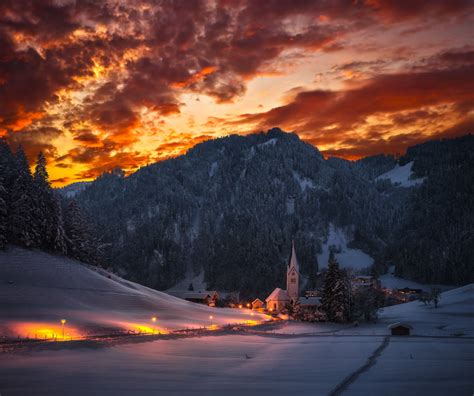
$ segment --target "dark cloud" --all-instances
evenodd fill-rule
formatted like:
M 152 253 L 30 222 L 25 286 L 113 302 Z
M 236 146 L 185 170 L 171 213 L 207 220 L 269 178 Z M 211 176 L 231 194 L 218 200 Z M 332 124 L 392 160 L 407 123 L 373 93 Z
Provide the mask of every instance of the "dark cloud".
M 285 67 L 282 57 L 301 57 L 303 52 L 335 52 L 351 46 L 350 35 L 366 28 L 415 20 L 432 22 L 462 16 L 472 11 L 473 2 L 457 0 L 442 2 L 321 0 L 265 0 L 172 1 L 130 0 L 103 2 L 92 0 L 3 0 L 0 7 L 0 134 L 25 145 L 29 151 L 45 150 L 52 159 L 58 156 L 47 129 L 52 125 L 71 135 L 77 145 L 65 158 L 57 159 L 58 166 L 66 166 L 71 162 L 90 166 L 90 175 L 120 163 L 129 169 L 148 159 L 130 149 L 140 139 L 143 125 L 141 115 L 144 109 L 159 119 L 181 113 L 183 93 L 197 93 L 211 96 L 217 103 L 234 102 L 245 93 L 250 79 L 268 72 L 276 72 Z M 261 114 L 248 114 L 241 121 L 269 125 L 291 125 L 307 133 L 336 124 L 331 131 L 320 133 L 323 141 L 332 141 L 336 132 L 345 137 L 351 128 L 364 122 L 370 114 L 415 111 L 420 107 L 443 103 L 455 103 L 457 112 L 468 114 L 474 101 L 471 94 L 472 47 L 440 53 L 437 59 L 428 59 L 406 72 L 393 75 L 385 74 L 385 61 L 356 61 L 340 65 L 340 70 L 369 71 L 371 77 L 362 87 L 337 91 L 318 90 L 299 92 L 291 103 Z M 184 150 L 193 140 L 174 142 L 163 143 L 160 150 Z M 58 105 L 64 108 L 55 111 L 57 119 L 51 123 L 51 108 Z M 410 115 L 399 115 L 396 124 L 408 123 Z M 67 96 L 73 92 L 81 91 L 80 99 Z

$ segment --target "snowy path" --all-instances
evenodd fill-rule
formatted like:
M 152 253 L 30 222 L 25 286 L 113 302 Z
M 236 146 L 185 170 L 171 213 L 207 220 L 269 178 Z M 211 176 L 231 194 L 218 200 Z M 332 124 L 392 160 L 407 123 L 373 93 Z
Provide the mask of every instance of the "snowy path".
M 370 369 L 370 367 L 374 366 L 378 358 L 381 354 L 384 349 L 388 346 L 390 340 L 390 336 L 386 336 L 383 340 L 381 344 L 373 353 L 368 359 L 366 363 L 345 379 L 332 390 L 329 394 L 329 396 L 338 396 L 345 392 L 350 385 L 357 380 L 360 375 Z

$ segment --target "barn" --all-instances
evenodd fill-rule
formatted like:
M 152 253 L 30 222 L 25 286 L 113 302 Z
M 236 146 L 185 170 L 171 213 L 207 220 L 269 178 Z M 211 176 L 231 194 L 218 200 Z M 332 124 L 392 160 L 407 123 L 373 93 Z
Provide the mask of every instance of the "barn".
M 400 336 L 406 336 L 410 335 L 411 331 L 413 328 L 412 326 L 406 323 L 398 322 L 388 326 L 391 332 L 391 335 Z

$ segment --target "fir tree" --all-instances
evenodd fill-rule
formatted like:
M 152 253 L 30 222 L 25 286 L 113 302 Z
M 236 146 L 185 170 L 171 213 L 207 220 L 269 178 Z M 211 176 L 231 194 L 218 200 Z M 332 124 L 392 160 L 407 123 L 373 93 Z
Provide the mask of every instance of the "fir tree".
M 91 261 L 92 253 L 91 239 L 87 225 L 81 212 L 75 200 L 71 200 L 67 207 L 65 214 L 65 229 L 67 241 L 67 247 L 68 255 L 82 261 Z
M 8 242 L 7 237 L 7 224 L 8 219 L 7 215 L 8 213 L 7 202 L 6 198 L 7 192 L 4 186 L 4 181 L 2 169 L 0 169 L 0 249 L 6 248 Z
M 345 322 L 349 320 L 350 314 L 350 289 L 346 273 L 340 270 L 338 263 L 334 256 L 334 253 L 331 249 L 324 285 L 322 299 L 322 307 L 329 321 L 336 322 Z
M 26 157 L 22 147 L 19 147 L 15 155 L 16 179 L 12 187 L 11 198 L 11 208 L 8 221 L 12 242 L 26 247 L 37 247 L 39 244 L 39 234 L 36 225 L 36 216 L 33 181 Z
M 33 181 L 34 179 L 36 205 L 37 219 L 36 225 L 41 237 L 40 243 L 43 248 L 49 250 L 62 253 L 66 252 L 65 236 L 61 208 L 57 198 L 51 187 L 48 173 L 46 167 L 46 159 L 40 151 L 37 161 Z

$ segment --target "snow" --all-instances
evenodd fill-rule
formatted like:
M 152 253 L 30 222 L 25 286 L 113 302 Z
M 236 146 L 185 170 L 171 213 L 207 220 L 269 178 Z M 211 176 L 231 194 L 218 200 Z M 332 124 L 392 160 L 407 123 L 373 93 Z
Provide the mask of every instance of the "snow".
M 263 143 L 258 145 L 258 146 L 263 147 L 271 146 L 275 146 L 275 145 L 277 142 L 277 138 L 273 138 Z
M 48 343 L 41 348 L 8 353 L 8 358 L 0 358 L 1 392 L 7 395 L 80 395 L 84 394 L 143 395 L 254 395 L 317 395 L 328 394 L 342 384 L 346 384 L 345 395 L 420 395 L 471 394 L 474 387 L 473 373 L 474 369 L 474 284 L 442 293 L 438 309 L 413 302 L 385 308 L 377 324 L 348 324 L 281 322 L 281 327 L 243 333 L 124 343 L 104 347 L 77 343 Z M 214 309 L 185 302 L 114 276 L 104 278 L 105 271 L 95 272 L 70 260 L 18 249 L 11 249 L 0 255 L 0 321 L 14 321 L 34 316 L 35 320 L 58 319 L 65 312 L 74 324 L 82 315 L 99 314 L 115 320 L 122 315 L 146 318 L 153 312 L 168 326 L 180 326 L 191 321 L 205 322 L 205 314 L 219 312 L 220 322 L 245 318 L 247 310 Z M 389 333 L 388 324 L 404 321 L 413 327 L 412 337 L 387 337 Z
M 218 163 L 219 162 L 215 161 L 211 164 L 211 166 L 208 173 L 209 177 L 213 177 L 215 174 L 218 168 Z
M 305 190 L 311 188 L 316 188 L 316 187 L 311 179 L 301 176 L 298 172 L 294 171 L 293 172 L 293 177 L 300 187 L 302 192 L 303 192 L 307 191 Z
M 389 179 L 392 183 L 401 187 L 413 187 L 422 184 L 424 179 L 422 178 L 414 179 L 412 173 L 413 161 L 401 166 L 397 164 L 393 169 L 377 177 L 376 180 Z
M 193 273 L 191 268 L 187 273 L 185 279 L 179 282 L 175 285 L 167 290 L 168 292 L 177 291 L 187 291 L 190 284 L 193 284 L 193 289 L 197 291 L 200 290 L 207 290 L 206 284 L 204 280 L 204 271 L 201 271 L 196 277 Z
M 474 345 L 471 340 L 450 340 L 436 339 L 435 343 L 432 339 L 398 339 L 392 337 L 388 346 L 383 352 L 375 367 L 360 376 L 358 380 L 349 389 L 351 395 L 413 395 L 471 395 L 474 388 L 472 377 L 474 370 Z
M 327 241 L 322 246 L 322 253 L 318 254 L 317 257 L 320 270 L 327 267 L 329 256 L 329 252 L 330 246 L 335 246 L 341 252 L 335 254 L 337 260 L 341 268 L 351 268 L 355 270 L 361 270 L 370 267 L 373 263 L 373 258 L 359 249 L 352 249 L 347 246 L 349 241 L 345 233 L 342 229 L 336 227 L 331 223 L 329 226 Z
M 394 276 L 389 270 L 389 273 L 380 276 L 379 279 L 382 287 L 393 289 L 402 289 L 406 287 L 413 289 L 421 289 L 424 291 L 429 291 L 432 287 L 436 287 L 442 290 L 448 290 L 454 288 L 451 286 L 443 285 L 427 284 L 423 284 L 413 281 L 401 278 Z
M 290 394 L 309 395 L 328 394 L 337 383 L 363 364 L 366 358 L 380 342 L 380 338 L 361 337 L 342 339 L 331 338 L 317 339 L 276 339 L 254 336 L 222 336 L 152 342 L 141 344 L 122 345 L 114 348 L 49 351 L 33 354 L 26 358 L 22 356 L 12 356 L 0 362 L 0 369 L 7 383 L 2 385 L 2 393 L 10 395 L 23 395 L 33 388 L 38 395 L 82 394 L 147 395 L 165 394 L 170 395 L 286 395 Z
M 0 335 L 17 337 L 16 335 L 35 337 L 58 332 L 58 324 L 61 318 L 67 318 L 67 334 L 75 337 L 90 334 L 108 333 L 118 330 L 152 332 L 151 317 L 156 316 L 155 331 L 166 332 L 174 329 L 197 328 L 214 324 L 241 323 L 250 319 L 250 311 L 245 309 L 213 308 L 185 301 L 110 274 L 105 271 L 87 267 L 67 258 L 11 247 L 8 251 L 0 253 Z M 255 313 L 252 320 L 262 320 L 269 317 Z

